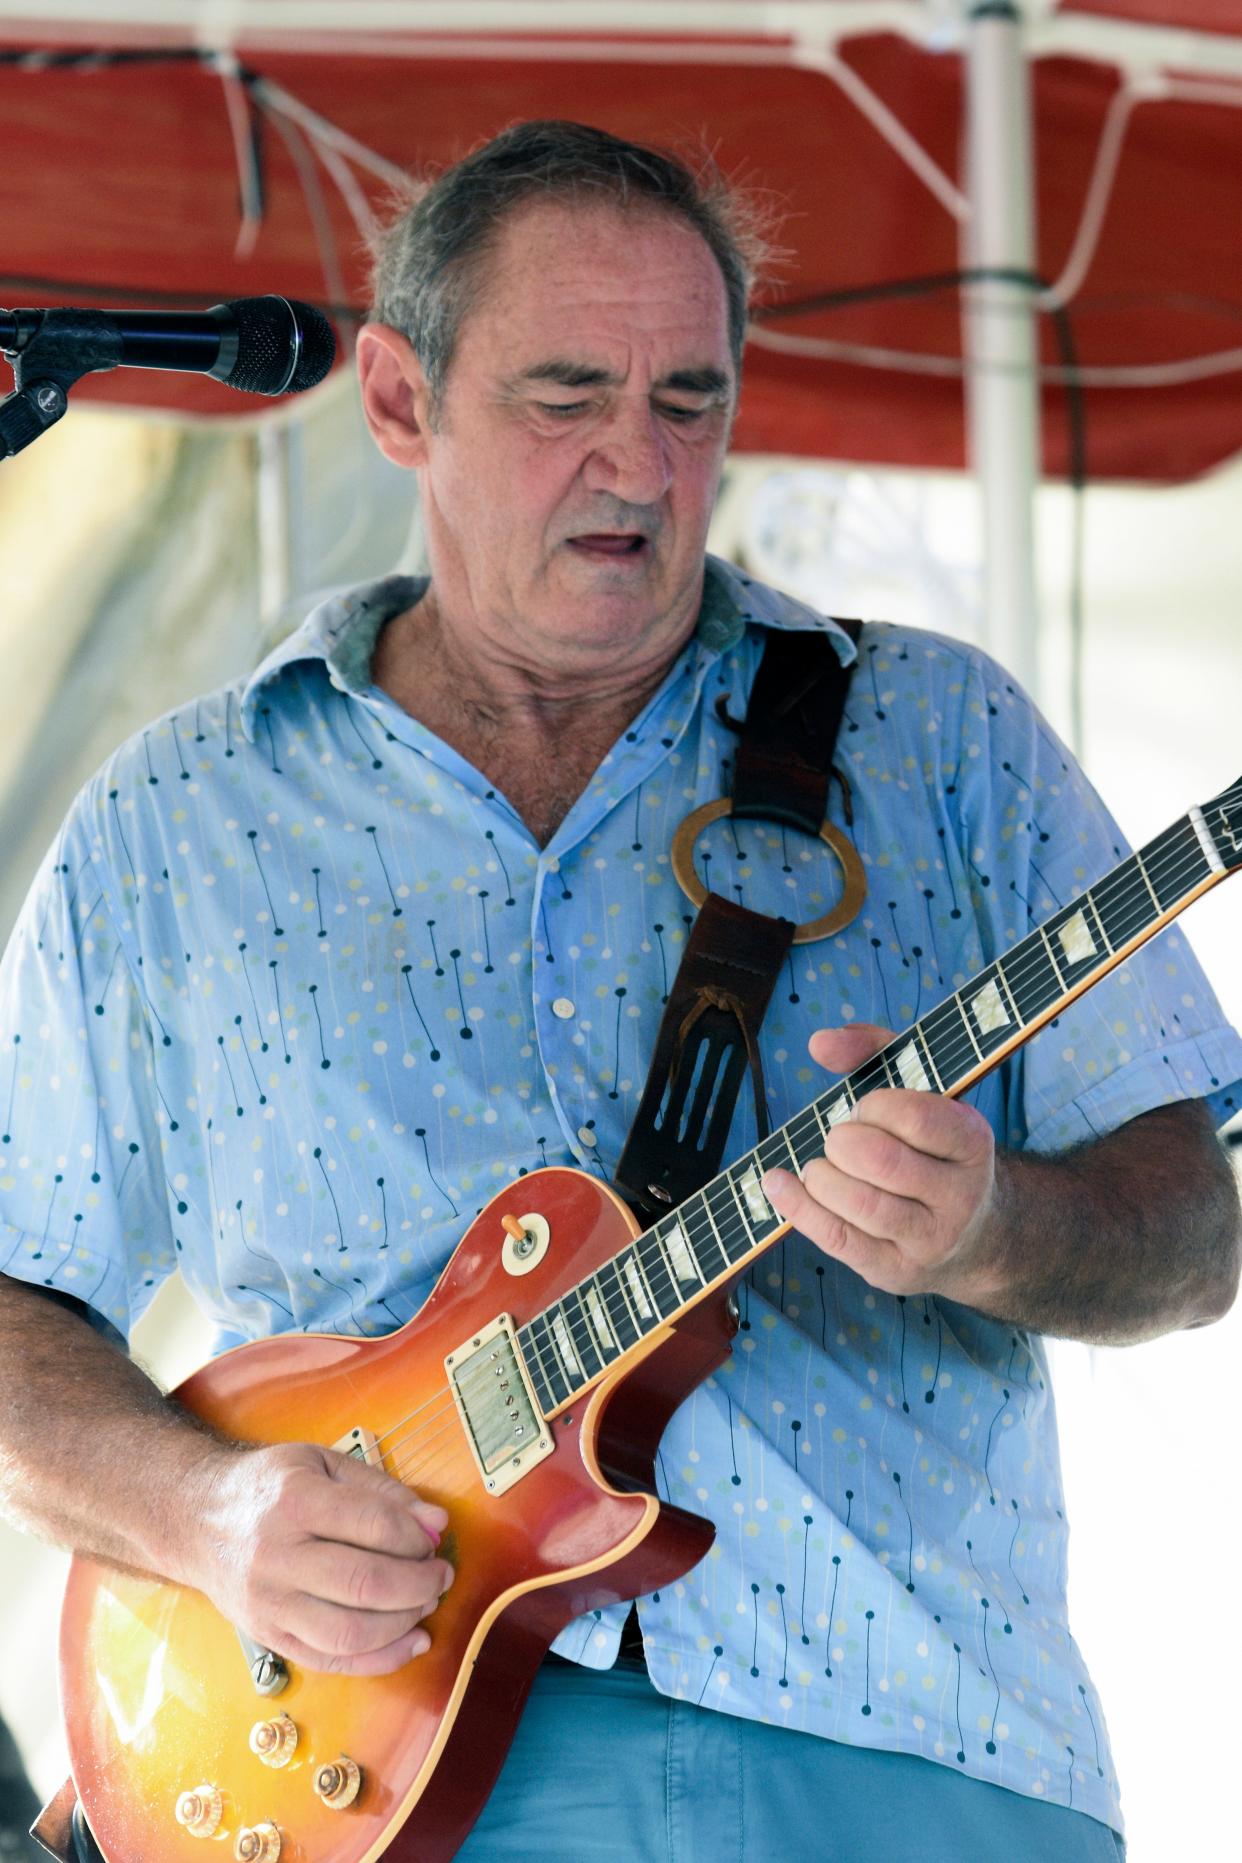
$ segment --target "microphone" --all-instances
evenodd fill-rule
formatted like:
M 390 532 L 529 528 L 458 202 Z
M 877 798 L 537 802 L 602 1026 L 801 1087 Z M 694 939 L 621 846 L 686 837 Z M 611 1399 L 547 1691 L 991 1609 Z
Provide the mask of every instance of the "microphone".
M 231 300 L 202 312 L 146 310 L 105 311 L 72 309 L 0 310 L 0 348 L 17 366 L 36 337 L 41 352 L 54 352 L 58 366 L 70 365 L 78 374 L 124 366 L 204 373 L 240 391 L 272 396 L 305 391 L 325 379 L 335 358 L 336 342 L 328 319 L 315 307 L 276 295 Z

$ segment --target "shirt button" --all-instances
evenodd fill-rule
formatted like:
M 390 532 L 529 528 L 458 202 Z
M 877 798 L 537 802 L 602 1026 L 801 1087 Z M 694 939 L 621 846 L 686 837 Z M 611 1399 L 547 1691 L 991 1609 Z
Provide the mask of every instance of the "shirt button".
M 553 1001 L 551 1006 L 553 1014 L 559 1019 L 565 1020 L 570 1019 L 575 1015 L 575 1004 L 569 999 L 562 996 Z
M 597 1143 L 597 1136 L 588 1126 L 578 1127 L 577 1136 L 579 1141 L 585 1148 L 594 1148 Z

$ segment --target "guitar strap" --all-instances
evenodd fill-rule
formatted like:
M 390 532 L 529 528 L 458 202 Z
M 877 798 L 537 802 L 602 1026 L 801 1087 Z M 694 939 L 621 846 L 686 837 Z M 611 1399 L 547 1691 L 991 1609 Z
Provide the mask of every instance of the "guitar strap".
M 723 698 L 716 703 L 722 722 L 739 735 L 730 798 L 705 805 L 684 822 L 674 842 L 673 867 L 680 882 L 700 909 L 667 1000 L 645 1088 L 616 1170 L 615 1184 L 648 1223 L 700 1189 L 719 1171 L 743 1076 L 750 1073 L 759 1140 L 770 1130 L 758 1035 L 779 971 L 792 945 L 839 929 L 854 917 L 866 892 L 861 865 L 851 844 L 826 822 L 829 783 L 834 773 L 841 784 L 846 820 L 853 824 L 849 783 L 831 764 L 854 662 L 843 666 L 830 638 L 818 631 L 769 630 L 743 724 L 730 718 Z M 691 851 L 700 830 L 726 813 L 738 820 L 768 820 L 822 837 L 837 851 L 845 877 L 844 896 L 837 910 L 808 926 L 754 912 L 702 887 L 693 874 Z M 842 620 L 841 625 L 857 645 L 862 623 Z

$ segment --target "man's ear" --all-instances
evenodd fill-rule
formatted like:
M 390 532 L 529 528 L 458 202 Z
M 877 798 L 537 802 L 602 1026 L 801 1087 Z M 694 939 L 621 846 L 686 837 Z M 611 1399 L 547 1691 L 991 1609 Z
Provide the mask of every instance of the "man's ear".
M 356 359 L 365 418 L 376 444 L 390 461 L 405 468 L 415 468 L 425 463 L 429 397 L 426 380 L 418 359 L 407 338 L 394 328 L 380 323 L 366 323 L 359 330 L 356 341 Z

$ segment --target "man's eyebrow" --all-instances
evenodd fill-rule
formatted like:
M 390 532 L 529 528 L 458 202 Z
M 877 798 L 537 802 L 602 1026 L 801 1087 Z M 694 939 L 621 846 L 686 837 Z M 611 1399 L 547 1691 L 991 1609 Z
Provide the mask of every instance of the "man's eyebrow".
M 621 378 L 611 370 L 561 358 L 550 358 L 531 365 L 514 379 L 519 383 L 550 383 L 569 389 L 620 385 Z M 731 389 L 730 377 L 714 365 L 673 370 L 655 384 L 656 389 L 723 397 Z
M 532 365 L 515 377 L 518 382 L 548 382 L 568 388 L 616 385 L 619 379 L 613 372 L 602 368 L 559 358 L 551 358 Z
M 732 384 L 729 376 L 714 365 L 673 371 L 657 383 L 657 387 L 710 396 L 720 396 L 729 392 Z

